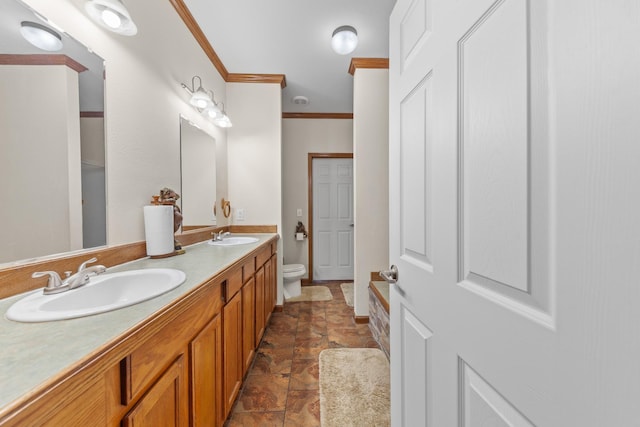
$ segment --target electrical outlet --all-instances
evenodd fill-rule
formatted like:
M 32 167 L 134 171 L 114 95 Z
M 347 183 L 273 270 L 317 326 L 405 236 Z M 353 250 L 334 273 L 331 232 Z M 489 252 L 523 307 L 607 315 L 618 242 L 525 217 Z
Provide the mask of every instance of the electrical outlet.
M 245 219 L 245 212 L 244 208 L 237 208 L 236 211 L 236 220 L 239 221 L 244 221 Z
M 297 217 L 302 217 L 302 209 L 297 209 Z

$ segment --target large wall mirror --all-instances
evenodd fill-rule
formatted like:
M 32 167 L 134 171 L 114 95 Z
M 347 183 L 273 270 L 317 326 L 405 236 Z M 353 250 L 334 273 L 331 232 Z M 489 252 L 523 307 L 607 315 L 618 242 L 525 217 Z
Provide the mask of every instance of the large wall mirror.
M 216 146 L 215 139 L 184 117 L 180 117 L 181 179 L 181 194 L 183 221 L 183 232 L 198 228 L 216 225 L 215 205 L 216 201 Z
M 104 119 L 104 60 L 90 51 L 83 45 L 55 27 L 44 18 L 17 0 L 0 0 L 0 181 L 3 185 L 3 206 L 0 210 L 1 235 L 0 264 L 106 245 L 105 142 Z M 58 50 L 44 50 L 33 45 L 23 37 L 22 32 L 40 33 L 42 29 L 61 45 Z

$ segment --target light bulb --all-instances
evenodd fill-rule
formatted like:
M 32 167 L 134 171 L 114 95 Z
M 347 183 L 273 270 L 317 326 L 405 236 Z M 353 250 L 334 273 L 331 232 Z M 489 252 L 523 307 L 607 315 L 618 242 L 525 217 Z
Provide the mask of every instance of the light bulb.
M 102 21 L 108 26 L 113 29 L 116 29 L 120 27 L 122 23 L 122 20 L 118 14 L 113 11 L 109 9 L 104 9 L 101 14 Z

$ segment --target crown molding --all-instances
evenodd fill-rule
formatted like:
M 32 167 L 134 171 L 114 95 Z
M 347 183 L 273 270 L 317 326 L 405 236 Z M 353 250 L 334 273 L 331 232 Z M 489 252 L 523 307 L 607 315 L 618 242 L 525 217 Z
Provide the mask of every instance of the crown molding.
M 171 3 L 205 53 L 224 80 L 227 81 L 229 73 L 224 65 L 211 45 L 200 27 L 186 5 L 183 0 L 170 0 Z
M 229 73 L 226 79 L 226 82 L 243 83 L 272 83 L 279 84 L 282 88 L 286 88 L 286 80 L 285 75 L 281 74 L 251 74 Z
M 86 71 L 87 68 L 73 59 L 65 55 L 61 54 L 0 54 L 0 65 L 64 65 L 74 70 L 79 73 Z
M 389 58 L 352 58 L 348 72 L 353 76 L 357 68 L 382 69 L 389 69 Z
M 286 87 L 286 82 L 285 75 L 281 74 L 249 74 L 229 73 L 213 48 L 202 30 L 184 2 L 184 0 L 169 0 L 183 21 L 225 82 L 246 83 L 273 83 L 280 84 L 281 88 Z
M 312 113 L 282 112 L 282 119 L 353 119 L 353 113 Z

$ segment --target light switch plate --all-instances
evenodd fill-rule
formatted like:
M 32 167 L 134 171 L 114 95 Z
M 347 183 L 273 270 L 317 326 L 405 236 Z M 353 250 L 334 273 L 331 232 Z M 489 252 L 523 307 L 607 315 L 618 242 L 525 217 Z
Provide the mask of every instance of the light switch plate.
M 245 219 L 245 212 L 244 208 L 237 208 L 236 211 L 236 220 L 239 221 L 244 221 Z
M 297 217 L 302 217 L 302 209 L 297 209 Z

